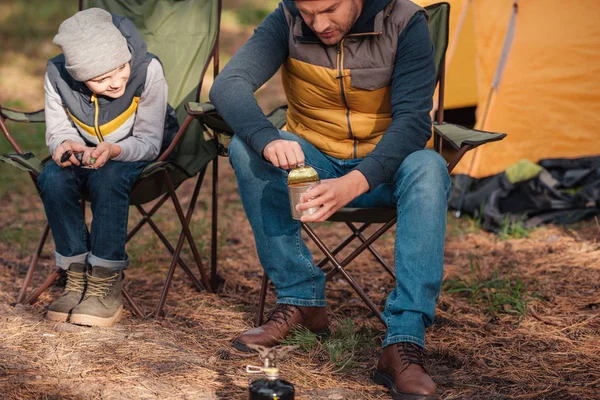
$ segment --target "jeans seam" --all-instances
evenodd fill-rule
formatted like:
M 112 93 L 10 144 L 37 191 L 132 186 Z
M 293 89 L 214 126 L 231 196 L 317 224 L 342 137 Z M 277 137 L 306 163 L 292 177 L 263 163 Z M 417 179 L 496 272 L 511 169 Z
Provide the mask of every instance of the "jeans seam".
M 301 222 L 296 222 L 299 226 L 297 230 L 296 239 L 296 249 L 299 256 L 301 258 L 306 262 L 306 264 L 310 271 L 312 279 L 311 278 L 312 294 L 313 300 L 317 300 L 316 291 L 315 276 L 314 267 L 310 261 L 303 255 L 301 251 L 300 244 L 302 240 L 301 233 L 302 229 Z

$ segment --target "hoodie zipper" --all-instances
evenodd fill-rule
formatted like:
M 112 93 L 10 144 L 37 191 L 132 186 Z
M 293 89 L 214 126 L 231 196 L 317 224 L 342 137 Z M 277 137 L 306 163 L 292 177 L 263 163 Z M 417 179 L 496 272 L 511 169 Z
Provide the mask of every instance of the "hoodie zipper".
M 337 64 L 338 76 L 336 77 L 340 83 L 340 87 L 341 97 L 344 105 L 346 109 L 346 120 L 348 128 L 349 134 L 349 138 L 353 140 L 353 155 L 355 159 L 357 156 L 357 142 L 354 137 L 350 117 L 350 109 L 346 97 L 343 76 L 343 62 L 344 64 L 343 46 L 344 38 L 337 45 Z
M 97 139 L 98 137 L 99 142 L 103 142 L 104 140 L 103 136 L 100 131 L 100 128 L 98 124 L 99 112 L 99 105 L 97 97 L 94 93 L 93 95 L 92 93 L 91 100 L 94 104 L 95 108 L 94 117 L 94 129 Z
M 382 34 L 382 32 L 371 32 L 373 33 L 368 33 L 352 34 L 348 35 L 341 40 L 336 46 L 337 50 L 337 64 L 338 76 L 336 76 L 340 83 L 340 88 L 342 100 L 344 105 L 346 109 L 346 121 L 348 126 L 349 134 L 349 138 L 353 140 L 353 154 L 354 158 L 357 158 L 357 141 L 353 134 L 352 126 L 350 119 L 350 109 L 346 97 L 344 84 L 343 77 L 343 68 L 344 60 L 343 47 L 343 43 L 346 37 L 367 36 L 373 36 Z

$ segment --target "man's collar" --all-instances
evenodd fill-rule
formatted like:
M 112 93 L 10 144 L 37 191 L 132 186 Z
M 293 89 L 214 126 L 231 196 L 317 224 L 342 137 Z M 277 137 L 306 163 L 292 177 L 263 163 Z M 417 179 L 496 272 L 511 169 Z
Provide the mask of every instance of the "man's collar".
M 396 0 L 364 0 L 363 9 L 357 21 L 349 33 L 350 34 L 380 33 L 383 28 L 384 10 L 393 4 Z M 301 23 L 295 25 L 293 33 L 299 40 L 307 42 L 320 42 L 320 40 L 314 32 L 304 22 L 295 4 L 295 1 L 289 0 L 283 0 L 284 4 L 292 14 L 298 17 Z

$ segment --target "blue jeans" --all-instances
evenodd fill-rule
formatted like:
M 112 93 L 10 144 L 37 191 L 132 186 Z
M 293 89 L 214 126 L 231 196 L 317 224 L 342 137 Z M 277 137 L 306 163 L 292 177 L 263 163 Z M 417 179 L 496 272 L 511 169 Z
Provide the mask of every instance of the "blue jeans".
M 395 243 L 395 259 L 396 287 L 388 297 L 383 315 L 387 328 L 383 347 L 399 342 L 412 342 L 424 347 L 425 328 L 432 324 L 442 281 L 447 202 L 450 186 L 450 180 L 444 159 L 433 150 L 422 150 L 410 154 L 401 164 L 394 177 L 394 183 L 384 184 L 350 202 L 349 207 L 385 207 L 396 208 L 398 216 Z M 265 271 L 275 286 L 279 303 L 301 306 L 325 307 L 325 277 L 323 272 L 313 264 L 312 255 L 302 239 L 300 222 L 292 219 L 287 189 L 287 172 L 274 166 L 256 153 L 235 135 L 229 147 L 229 158 L 235 172 L 243 205 L 254 233 L 259 259 Z M 299 142 L 305 155 L 305 163 L 316 169 L 321 179 L 337 178 L 345 175 L 360 163 L 361 159 L 339 160 L 324 154 L 307 141 L 289 132 L 281 131 L 282 138 Z
M 80 263 L 120 270 L 128 268 L 129 260 L 125 250 L 129 205 L 129 195 L 138 177 L 148 162 L 123 162 L 110 160 L 99 169 L 89 169 L 73 166 L 62 168 L 52 161 L 44 168 L 38 179 L 38 185 L 48 221 L 56 247 L 55 253 L 57 266 L 67 270 L 72 263 Z M 93 216 L 90 233 L 85 223 L 80 201 L 82 192 L 89 192 L 91 200 L 91 208 Z

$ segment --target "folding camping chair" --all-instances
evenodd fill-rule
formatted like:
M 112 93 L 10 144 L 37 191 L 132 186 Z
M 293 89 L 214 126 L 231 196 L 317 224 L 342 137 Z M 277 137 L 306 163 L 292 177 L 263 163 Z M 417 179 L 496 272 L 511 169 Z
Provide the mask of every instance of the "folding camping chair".
M 216 76 L 219 67 L 218 46 L 221 6 L 221 0 L 147 0 L 143 2 L 131 2 L 127 0 L 79 0 L 79 9 L 98 7 L 130 18 L 147 42 L 148 50 L 159 57 L 163 65 L 169 89 L 169 102 L 175 109 L 181 126 L 170 146 L 160 155 L 157 161 L 150 164 L 144 169 L 131 194 L 130 202 L 140 213 L 142 218 L 128 234 L 127 242 L 147 223 L 172 255 L 171 263 L 162 290 L 155 314 L 161 315 L 176 266 L 180 265 L 198 290 L 215 290 L 217 283 L 217 183 L 218 163 L 215 140 L 208 135 L 194 117 L 186 112 L 185 106 L 188 101 L 199 101 L 203 78 L 212 59 Z M 209 161 L 213 161 L 211 255 L 211 277 L 206 273 L 200 254 L 190 231 L 190 222 Z M 29 153 L 25 153 L 8 131 L 4 122 L 6 119 L 19 122 L 44 122 L 44 109 L 30 114 L 0 108 L 0 128 L 17 153 L 4 155 L 0 160 L 28 172 L 34 183 L 50 158 L 41 161 Z M 151 218 L 170 197 L 182 228 L 176 247 L 172 245 Z M 23 302 L 50 228 L 46 223 L 32 259 L 25 279 L 17 298 L 17 303 Z M 188 209 L 185 213 L 175 190 L 189 178 L 197 178 Z M 26 301 L 31 305 L 58 277 L 61 269 L 57 269 L 46 280 Z M 186 239 L 200 275 L 199 280 L 180 255 Z M 123 293 L 137 315 L 143 317 L 141 310 L 124 288 Z M 82 197 L 83 210 L 89 197 L 84 193 Z M 147 211 L 142 205 L 157 200 Z
M 327 220 L 334 222 L 344 222 L 353 232 L 333 250 L 329 250 L 310 225 L 302 222 L 302 227 L 326 257 L 316 264 L 322 268 L 329 262 L 334 267 L 326 273 L 327 280 L 340 273 L 373 312 L 381 319 L 381 313 L 378 308 L 347 270 L 347 265 L 365 250 L 369 250 L 374 257 L 395 280 L 394 271 L 372 245 L 375 241 L 396 224 L 397 217 L 395 208 L 342 208 Z M 445 73 L 445 55 L 448 43 L 448 36 L 450 7 L 449 3 L 438 3 L 425 7 L 430 17 L 429 25 L 430 35 L 435 48 L 436 77 L 438 85 L 438 104 L 434 127 L 434 149 L 441 153 L 444 142 L 456 152 L 447 164 L 448 171 L 452 170 L 466 152 L 483 144 L 504 139 L 505 134 L 478 131 L 443 122 L 444 77 Z M 232 135 L 231 130 L 218 114 L 210 103 L 191 104 L 194 113 L 200 116 L 207 127 L 223 135 Z M 258 311 L 255 323 L 257 326 L 262 324 L 264 308 L 269 278 L 264 273 L 261 286 Z M 357 239 L 362 243 L 349 255 L 340 262 L 335 256 L 350 243 Z M 282 128 L 285 123 L 285 108 L 280 108 L 269 117 L 278 128 Z M 371 224 L 384 224 L 366 239 L 363 233 Z

